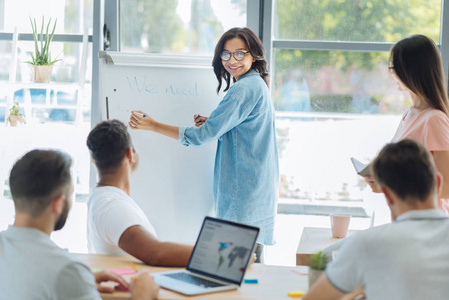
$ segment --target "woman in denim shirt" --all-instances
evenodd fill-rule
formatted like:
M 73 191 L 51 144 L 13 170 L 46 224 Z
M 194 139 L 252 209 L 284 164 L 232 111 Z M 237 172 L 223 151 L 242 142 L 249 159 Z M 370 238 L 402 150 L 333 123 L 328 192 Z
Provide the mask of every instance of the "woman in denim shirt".
M 133 113 L 129 123 L 131 128 L 153 131 L 178 140 L 184 145 L 200 146 L 218 139 L 214 173 L 214 191 L 216 215 L 220 218 L 260 227 L 257 252 L 259 259 L 264 245 L 274 245 L 273 231 L 277 205 L 279 179 L 278 156 L 275 129 L 275 114 L 268 87 L 267 63 L 264 56 L 265 50 L 257 36 L 249 28 L 232 28 L 222 35 L 216 47 L 213 62 L 213 68 L 218 80 L 217 92 L 221 90 L 223 78 L 226 83 L 226 95 L 209 117 L 194 115 L 195 127 L 178 127 L 157 122 L 145 113 L 145 118 Z M 231 77 L 234 83 L 230 85 Z

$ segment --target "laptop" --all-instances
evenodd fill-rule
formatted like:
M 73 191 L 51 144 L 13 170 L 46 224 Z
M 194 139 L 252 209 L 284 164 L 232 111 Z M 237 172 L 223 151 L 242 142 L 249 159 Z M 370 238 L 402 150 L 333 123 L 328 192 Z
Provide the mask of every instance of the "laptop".
M 259 232 L 259 228 L 215 218 L 209 217 L 205 217 L 201 230 L 186 268 L 187 269 L 162 272 L 152 273 L 157 284 L 164 288 L 169 289 L 187 295 L 195 295 L 236 289 L 240 286 L 251 257 Z

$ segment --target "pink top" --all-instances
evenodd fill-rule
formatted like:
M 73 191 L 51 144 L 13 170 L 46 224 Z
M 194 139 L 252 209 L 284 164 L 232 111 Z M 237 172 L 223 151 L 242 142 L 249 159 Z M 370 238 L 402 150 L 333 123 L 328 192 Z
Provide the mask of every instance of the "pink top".
M 404 139 L 411 139 L 420 142 L 431 152 L 440 151 L 449 151 L 449 118 L 442 111 L 431 108 L 427 108 L 416 115 L 408 119 L 405 119 L 409 111 L 405 113 L 391 142 L 397 142 Z
M 408 119 L 405 119 L 410 110 L 407 111 L 403 116 L 394 137 L 393 137 L 392 142 L 397 142 L 404 139 L 410 139 L 421 142 L 430 152 L 441 151 L 449 151 L 449 118 L 442 111 L 432 108 L 428 108 Z M 449 214 L 449 199 L 444 199 L 440 198 L 438 202 L 440 208 L 448 214 Z

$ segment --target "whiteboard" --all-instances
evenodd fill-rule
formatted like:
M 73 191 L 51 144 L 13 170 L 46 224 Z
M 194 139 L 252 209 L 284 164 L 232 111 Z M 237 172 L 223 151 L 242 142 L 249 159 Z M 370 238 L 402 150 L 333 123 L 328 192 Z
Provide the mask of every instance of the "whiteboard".
M 102 119 L 118 119 L 128 124 L 132 110 L 141 110 L 152 116 L 155 120 L 175 126 L 193 126 L 193 114 L 199 114 L 207 116 L 216 108 L 220 100 L 216 92 L 217 82 L 211 66 L 212 58 L 198 57 L 174 57 L 150 54 L 134 54 L 114 52 L 100 52 L 100 96 Z M 139 166 L 132 176 L 131 185 L 131 196 L 143 210 L 155 228 L 160 240 L 194 244 L 198 235 L 203 220 L 206 215 L 213 215 L 213 172 L 216 147 L 216 142 L 202 147 L 184 146 L 178 141 L 149 131 L 129 129 L 134 145 L 139 154 Z

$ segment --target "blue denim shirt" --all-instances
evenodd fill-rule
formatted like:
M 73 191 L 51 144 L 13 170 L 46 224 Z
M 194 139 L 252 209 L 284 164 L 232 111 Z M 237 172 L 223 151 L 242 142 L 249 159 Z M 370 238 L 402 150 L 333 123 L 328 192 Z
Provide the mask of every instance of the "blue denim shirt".
M 231 86 L 223 99 L 201 127 L 179 127 L 179 139 L 183 145 L 200 146 L 218 139 L 214 173 L 214 186 L 215 208 L 217 217 L 260 227 L 259 243 L 270 245 L 274 244 L 273 233 L 277 204 L 279 177 L 278 155 L 275 128 L 275 114 L 269 91 L 266 84 L 256 70 L 250 70 Z

